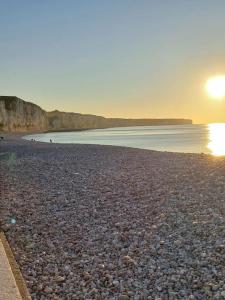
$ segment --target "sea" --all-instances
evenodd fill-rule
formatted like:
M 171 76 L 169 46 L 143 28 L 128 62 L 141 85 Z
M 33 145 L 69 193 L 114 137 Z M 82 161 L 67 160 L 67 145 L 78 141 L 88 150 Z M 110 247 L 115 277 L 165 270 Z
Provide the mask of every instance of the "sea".
M 205 153 L 217 156 L 221 156 L 225 155 L 225 123 L 213 123 L 209 124 L 179 125 L 147 126 L 123 127 L 80 131 L 60 132 L 54 132 L 28 135 L 23 138 L 30 140 L 34 139 L 37 141 L 45 142 L 62 143 L 87 144 L 112 145 L 154 150 L 174 152 L 197 153 Z

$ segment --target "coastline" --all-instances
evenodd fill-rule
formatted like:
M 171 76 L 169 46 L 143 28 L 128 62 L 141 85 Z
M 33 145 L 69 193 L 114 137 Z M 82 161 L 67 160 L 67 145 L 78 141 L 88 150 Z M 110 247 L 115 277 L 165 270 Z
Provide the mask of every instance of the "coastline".
M 204 299 L 223 295 L 224 274 L 223 259 L 224 255 L 223 238 L 225 233 L 224 204 L 225 185 L 224 181 L 225 167 L 225 158 L 208 155 L 162 152 L 124 147 L 74 144 L 54 144 L 28 141 L 21 138 L 25 133 L 8 135 L 0 145 L 1 153 L 14 153 L 10 160 L 6 157 L 0 157 L 0 175 L 2 183 L 0 221 L 29 289 L 33 299 L 118 299 L 155 299 L 156 297 L 176 299 Z
M 31 135 L 36 134 L 52 133 L 69 132 L 75 132 L 88 131 L 106 129 L 120 128 L 139 127 L 143 127 L 143 125 L 136 125 L 132 126 L 129 125 L 125 126 L 121 126 L 107 127 L 89 128 L 71 129 L 61 129 L 55 130 L 37 131 L 22 131 L 14 132 L 0 131 L 0 136 L 4 136 L 2 135 L 9 136 Z M 151 127 L 158 126 L 163 126 L 161 127 L 168 126 L 177 126 L 177 124 L 164 124 L 160 125 L 146 125 Z M 203 124 L 197 124 L 191 123 L 193 124 L 178 124 L 179 126 L 196 125 L 205 125 Z

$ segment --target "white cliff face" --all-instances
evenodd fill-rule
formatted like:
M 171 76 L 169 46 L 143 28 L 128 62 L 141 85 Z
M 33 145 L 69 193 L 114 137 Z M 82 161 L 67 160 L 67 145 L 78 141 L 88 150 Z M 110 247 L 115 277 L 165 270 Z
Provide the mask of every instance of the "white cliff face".
M 36 105 L 32 103 L 23 101 L 23 100 L 16 97 L 4 96 L 0 96 L 0 130 L 3 131 L 16 132 L 39 131 L 43 131 L 47 130 L 48 123 L 47 119 L 46 112 Z
M 192 120 L 182 119 L 130 119 L 106 118 L 99 116 L 75 113 L 69 113 L 57 111 L 47 112 L 42 109 L 38 106 L 34 104 L 12 96 L 0 96 L 0 131 L 12 132 L 49 131 L 57 131 L 76 130 L 100 128 L 113 127 L 136 126 L 163 125 L 168 125 L 191 124 Z
M 23 100 L 16 97 L 6 96 L 0 96 L 0 131 L 13 132 L 46 131 L 75 130 L 84 129 L 101 128 L 106 126 L 105 122 L 106 118 L 93 115 L 85 115 L 77 113 L 68 113 L 56 111 L 51 112 L 47 112 L 42 109 L 38 106 L 32 103 Z
M 47 112 L 49 130 L 75 130 L 86 129 L 101 128 L 106 127 L 105 118 L 100 116 L 91 115 L 87 115 L 76 113 L 69 113 L 57 111 L 53 111 L 51 112 Z

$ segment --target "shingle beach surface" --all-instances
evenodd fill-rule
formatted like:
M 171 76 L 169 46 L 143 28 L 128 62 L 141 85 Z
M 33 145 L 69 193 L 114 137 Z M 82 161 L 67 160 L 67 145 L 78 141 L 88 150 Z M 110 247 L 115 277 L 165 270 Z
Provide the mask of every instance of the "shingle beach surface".
M 1 227 L 5 233 L 26 281 L 33 299 L 123 299 L 225 299 L 225 158 L 215 157 L 209 155 L 169 153 L 110 146 L 84 145 L 65 145 L 41 143 L 25 141 L 17 137 L 8 136 L 0 143 L 0 168 L 1 186 L 0 213 Z

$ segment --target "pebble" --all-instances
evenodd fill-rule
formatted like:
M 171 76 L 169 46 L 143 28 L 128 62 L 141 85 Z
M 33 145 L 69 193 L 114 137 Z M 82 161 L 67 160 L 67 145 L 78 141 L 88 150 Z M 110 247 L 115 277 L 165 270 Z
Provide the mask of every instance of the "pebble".
M 119 300 L 129 300 L 130 299 L 129 296 L 125 295 L 120 295 L 118 299 Z

